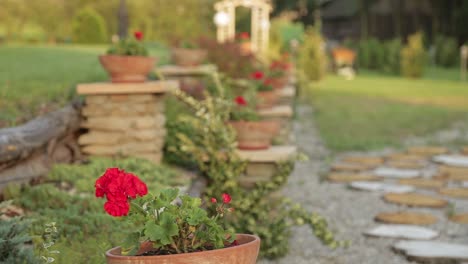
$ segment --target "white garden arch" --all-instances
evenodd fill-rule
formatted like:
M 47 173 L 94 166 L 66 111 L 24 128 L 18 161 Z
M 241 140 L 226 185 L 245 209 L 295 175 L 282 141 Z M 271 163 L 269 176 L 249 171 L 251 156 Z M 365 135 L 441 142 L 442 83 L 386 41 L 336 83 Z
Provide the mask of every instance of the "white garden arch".
M 223 0 L 214 4 L 216 12 L 214 19 L 217 27 L 217 38 L 218 42 L 223 43 L 230 40 L 234 40 L 236 35 L 235 20 L 236 13 L 235 11 L 236 7 L 245 7 L 251 9 L 251 51 L 261 56 L 265 54 L 268 48 L 269 36 L 269 26 L 270 28 L 269 16 L 272 10 L 272 6 L 269 0 Z

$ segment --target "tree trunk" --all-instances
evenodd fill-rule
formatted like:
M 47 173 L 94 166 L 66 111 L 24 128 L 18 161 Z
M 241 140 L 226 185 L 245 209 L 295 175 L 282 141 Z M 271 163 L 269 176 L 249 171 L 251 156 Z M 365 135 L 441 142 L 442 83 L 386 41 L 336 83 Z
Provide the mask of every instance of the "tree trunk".
M 79 148 L 76 142 L 75 134 L 78 130 L 80 125 L 80 115 L 79 106 L 69 105 L 59 110 L 37 118 L 21 126 L 10 128 L 0 129 L 0 190 L 10 182 L 23 182 L 46 174 L 53 163 L 69 163 L 76 159 L 81 158 Z
M 126 2 L 125 0 L 120 0 L 120 2 L 118 14 L 118 34 L 121 39 L 126 38 L 128 31 L 128 12 Z

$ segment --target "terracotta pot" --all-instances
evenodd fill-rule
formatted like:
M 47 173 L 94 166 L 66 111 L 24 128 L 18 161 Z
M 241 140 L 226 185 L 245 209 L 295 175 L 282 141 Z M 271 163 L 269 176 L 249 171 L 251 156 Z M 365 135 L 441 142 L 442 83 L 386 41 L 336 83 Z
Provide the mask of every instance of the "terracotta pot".
M 257 108 L 260 109 L 270 108 L 272 107 L 279 101 L 279 97 L 278 93 L 274 90 L 272 91 L 261 91 L 257 92 Z
M 177 48 L 173 48 L 172 51 L 172 58 L 175 64 L 179 66 L 185 66 L 183 67 L 191 66 L 195 66 L 199 65 L 204 62 L 207 56 L 207 51 L 203 49 L 193 49 Z
M 146 256 L 124 256 L 120 255 L 120 247 L 112 248 L 106 252 L 107 264 L 150 264 L 148 263 L 180 264 L 255 264 L 258 256 L 260 245 L 260 240 L 257 236 L 244 234 L 237 234 L 236 240 L 240 245 L 221 249 L 198 252 L 170 255 Z M 148 251 L 153 249 L 151 244 L 147 243 L 142 246 L 141 253 Z
M 244 150 L 255 150 L 268 149 L 271 145 L 271 141 L 274 136 L 278 133 L 279 129 L 279 123 L 274 121 L 231 121 L 230 124 L 236 132 L 237 136 L 238 148 Z
M 289 76 L 290 75 L 286 74 L 283 76 L 269 79 L 271 80 L 271 85 L 276 89 L 281 89 L 285 87 L 289 82 Z
M 252 53 L 252 51 L 251 42 L 244 42 L 240 43 L 240 50 L 242 55 L 248 55 Z
M 104 68 L 110 76 L 113 83 L 141 82 L 147 81 L 147 76 L 153 69 L 156 59 L 152 57 L 136 56 L 129 56 L 107 55 L 100 55 L 99 58 L 100 62 Z

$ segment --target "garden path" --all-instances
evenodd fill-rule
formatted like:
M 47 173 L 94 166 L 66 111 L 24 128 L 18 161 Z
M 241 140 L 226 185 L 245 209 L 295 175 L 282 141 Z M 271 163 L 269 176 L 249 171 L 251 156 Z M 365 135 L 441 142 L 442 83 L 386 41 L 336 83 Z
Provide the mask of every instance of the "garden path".
M 320 213 L 327 219 L 331 228 L 336 234 L 338 239 L 351 241 L 349 248 L 332 250 L 321 244 L 313 235 L 308 226 L 294 227 L 290 242 L 290 250 L 288 255 L 278 260 L 260 260 L 259 264 L 304 264 L 308 263 L 327 264 L 375 264 L 394 264 L 415 263 L 407 260 L 403 255 L 394 252 L 390 247 L 399 240 L 397 239 L 366 237 L 363 232 L 380 224 L 373 221 L 377 214 L 383 212 L 391 212 L 406 209 L 406 207 L 384 202 L 379 192 L 364 192 L 352 190 L 344 185 L 321 180 L 321 175 L 325 175 L 332 161 L 331 153 L 327 150 L 322 141 L 313 121 L 313 110 L 310 106 L 298 105 L 298 117 L 294 122 L 294 127 L 296 142 L 303 152 L 309 156 L 309 161 L 297 163 L 294 171 L 291 175 L 288 183 L 284 190 L 286 196 L 299 203 L 308 211 Z M 468 229 L 466 225 L 456 224 L 447 220 L 445 209 L 408 209 L 412 211 L 429 213 L 437 217 L 439 222 L 428 227 L 440 231 L 440 235 L 437 240 L 468 244 Z M 457 211 L 468 212 L 468 200 L 456 200 L 455 207 Z M 366 153 L 366 155 L 380 155 L 384 153 Z

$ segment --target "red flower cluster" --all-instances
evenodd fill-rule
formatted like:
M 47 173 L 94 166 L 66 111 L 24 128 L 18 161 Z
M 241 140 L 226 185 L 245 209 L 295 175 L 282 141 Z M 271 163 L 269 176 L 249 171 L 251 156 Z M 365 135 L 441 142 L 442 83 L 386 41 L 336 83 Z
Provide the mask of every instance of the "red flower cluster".
M 143 38 L 143 33 L 141 31 L 138 31 L 134 32 L 134 37 L 139 41 L 141 41 Z
M 96 180 L 95 187 L 95 193 L 96 197 L 106 197 L 108 201 L 104 204 L 104 208 L 107 213 L 113 216 L 124 216 L 128 214 L 129 208 L 129 199 L 134 199 L 138 196 L 143 196 L 147 194 L 148 190 L 146 184 L 140 180 L 137 176 L 133 175 L 117 168 L 109 168 L 101 177 Z
M 244 40 L 249 40 L 250 38 L 250 34 L 247 32 L 241 32 L 238 36 L 239 39 Z
M 243 96 L 237 96 L 235 99 L 235 103 L 240 106 L 246 106 L 247 104 L 247 102 Z
M 291 64 L 287 62 L 278 60 L 274 60 L 270 65 L 270 69 L 273 70 L 277 70 L 286 71 L 290 70 L 291 66 Z
M 255 80 L 260 80 L 264 78 L 264 73 L 261 71 L 256 71 L 251 74 L 251 78 Z
M 230 195 L 226 193 L 223 193 L 222 196 L 223 202 L 224 204 L 228 204 L 230 203 L 232 199 Z

